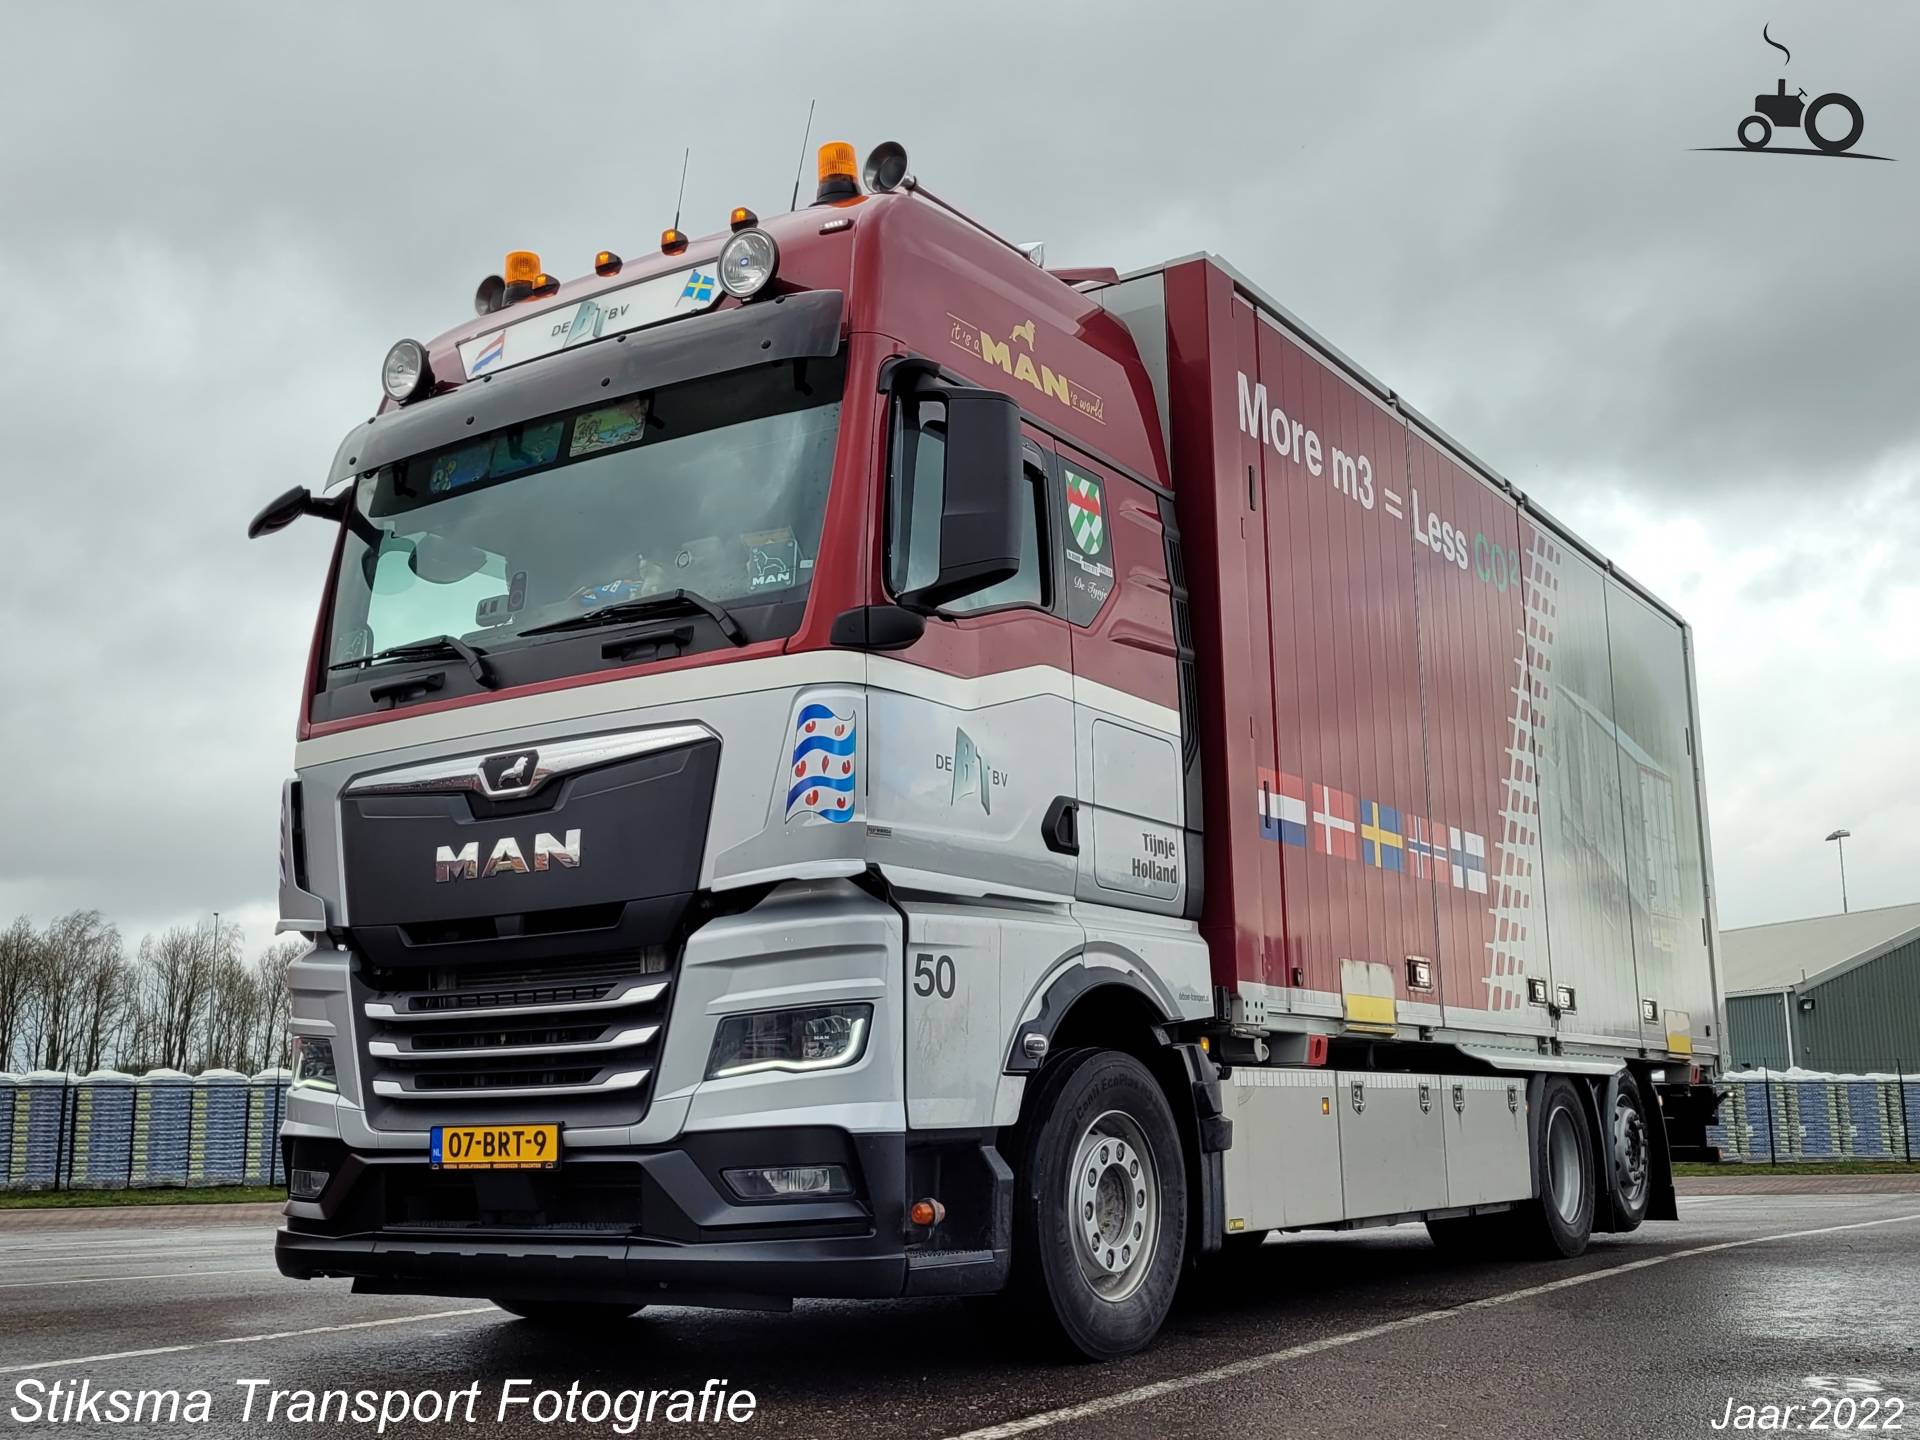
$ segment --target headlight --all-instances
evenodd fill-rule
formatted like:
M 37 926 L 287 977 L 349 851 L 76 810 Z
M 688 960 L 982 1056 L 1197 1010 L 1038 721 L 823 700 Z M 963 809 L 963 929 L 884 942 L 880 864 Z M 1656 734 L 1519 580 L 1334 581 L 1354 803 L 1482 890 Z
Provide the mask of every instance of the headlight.
M 727 293 L 741 299 L 750 298 L 766 286 L 774 275 L 778 261 L 778 247 L 769 233 L 758 229 L 746 229 L 733 234 L 723 247 L 718 258 L 720 283 Z
M 292 1042 L 292 1087 L 337 1092 L 337 1076 L 330 1039 L 295 1035 Z
M 873 1008 L 870 1004 L 846 1004 L 760 1012 L 726 1017 L 717 1028 L 705 1076 L 710 1079 L 774 1071 L 807 1072 L 843 1067 L 856 1063 L 863 1053 Z
M 432 376 L 424 348 L 420 343 L 411 339 L 402 339 L 394 344 L 385 357 L 382 368 L 382 382 L 384 390 L 395 401 L 403 404 L 415 398 L 430 384 Z

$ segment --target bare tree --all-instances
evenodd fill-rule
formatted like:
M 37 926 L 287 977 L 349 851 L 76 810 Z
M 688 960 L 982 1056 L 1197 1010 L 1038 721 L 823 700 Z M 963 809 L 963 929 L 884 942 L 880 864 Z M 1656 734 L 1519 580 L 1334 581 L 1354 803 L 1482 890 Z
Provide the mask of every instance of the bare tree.
M 24 1039 L 29 1062 L 45 1069 L 66 1070 L 85 1063 L 88 1038 L 95 1035 L 103 1046 L 123 993 L 119 973 L 124 967 L 120 933 L 96 910 L 75 910 L 51 922 L 41 934 L 31 975 Z M 110 1006 L 109 1014 L 99 1013 L 102 1005 Z
M 23 1051 L 26 1026 L 38 964 L 39 937 L 30 917 L 20 916 L 5 930 L 0 932 L 0 1070 L 10 1069 L 16 1062 L 17 1052 Z
M 255 972 L 248 968 L 233 947 L 222 947 L 212 960 L 209 988 L 197 1058 L 199 1069 L 220 1068 L 250 1070 L 251 1044 L 256 1033 L 260 991 Z
M 186 1069 L 193 1060 L 205 1032 L 208 1009 L 214 991 L 218 958 L 225 953 L 217 935 L 204 927 L 175 926 L 157 936 L 144 936 L 139 951 L 145 989 L 143 1035 L 146 1061 L 170 1068 Z
M 249 1073 L 272 1067 L 285 1067 L 289 1062 L 290 993 L 288 975 L 291 964 L 306 947 L 296 938 L 286 937 L 271 944 L 256 959 L 255 970 L 259 985 L 259 1027 L 254 1050 L 257 1063 Z
M 75 1003 L 75 1018 L 68 1058 L 69 1067 L 84 1073 L 120 1061 L 127 1029 L 138 1004 L 138 981 L 116 928 L 107 926 L 85 946 L 72 954 L 69 984 Z

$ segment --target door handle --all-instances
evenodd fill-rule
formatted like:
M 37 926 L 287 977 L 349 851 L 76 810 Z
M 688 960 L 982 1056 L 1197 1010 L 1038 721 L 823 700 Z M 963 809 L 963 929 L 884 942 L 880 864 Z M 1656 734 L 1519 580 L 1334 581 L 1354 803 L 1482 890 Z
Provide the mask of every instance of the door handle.
M 1078 856 L 1079 849 L 1076 802 L 1064 796 L 1057 796 L 1051 803 L 1042 822 L 1042 839 L 1047 848 L 1055 853 Z

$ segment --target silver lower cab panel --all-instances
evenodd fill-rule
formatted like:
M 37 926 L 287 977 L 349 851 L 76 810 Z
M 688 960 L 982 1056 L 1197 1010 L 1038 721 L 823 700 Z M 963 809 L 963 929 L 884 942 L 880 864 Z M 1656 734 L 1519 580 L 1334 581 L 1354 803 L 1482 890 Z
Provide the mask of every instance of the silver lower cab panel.
M 1372 1218 L 1504 1203 L 1531 1198 L 1532 1180 L 1525 1077 L 1478 1077 L 1245 1067 L 1236 1068 L 1223 1086 L 1226 1114 L 1234 1121 L 1233 1142 L 1225 1157 L 1226 1218 L 1228 1233 L 1321 1226 Z

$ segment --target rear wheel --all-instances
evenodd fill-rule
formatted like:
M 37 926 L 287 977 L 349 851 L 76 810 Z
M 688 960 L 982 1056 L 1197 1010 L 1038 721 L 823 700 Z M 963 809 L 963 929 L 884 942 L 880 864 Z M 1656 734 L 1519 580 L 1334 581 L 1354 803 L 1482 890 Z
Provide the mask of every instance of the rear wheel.
M 1652 1154 L 1648 1118 L 1639 1085 L 1631 1074 L 1622 1073 L 1615 1086 L 1609 1125 L 1613 1177 L 1610 1196 L 1616 1229 L 1624 1233 L 1638 1228 L 1647 1216 L 1652 1185 Z
M 1821 95 L 1809 104 L 1802 123 L 1805 134 L 1815 147 L 1826 153 L 1842 153 L 1849 149 L 1860 139 L 1864 126 L 1864 118 L 1860 107 L 1852 98 L 1836 92 Z M 1818 127 L 1818 118 L 1826 109 L 1841 108 L 1847 115 L 1850 125 L 1844 134 L 1833 138 L 1826 137 Z
M 620 1303 L 592 1302 L 496 1300 L 491 1302 L 503 1310 L 540 1327 L 558 1330 L 583 1330 L 620 1321 L 639 1313 L 645 1307 Z
M 1133 1057 L 1112 1051 L 1083 1051 L 1061 1057 L 1042 1071 L 1022 1146 L 1015 1216 L 1014 1285 L 1022 1313 L 1049 1320 L 1053 1337 L 1079 1356 L 1100 1361 L 1129 1354 L 1149 1344 L 1166 1317 L 1180 1276 L 1187 1224 L 1185 1160 L 1171 1109 L 1149 1071 Z
M 1535 1134 L 1541 1185 L 1540 1197 L 1515 1210 L 1523 1248 L 1546 1258 L 1572 1258 L 1584 1252 L 1590 1239 L 1596 1198 L 1595 1152 L 1584 1100 L 1573 1081 L 1557 1076 L 1546 1080 Z

